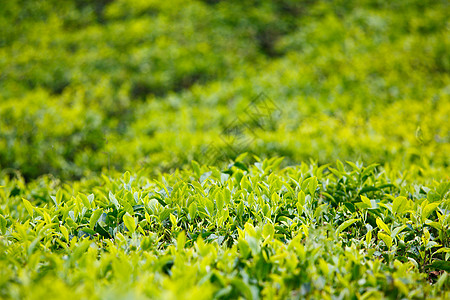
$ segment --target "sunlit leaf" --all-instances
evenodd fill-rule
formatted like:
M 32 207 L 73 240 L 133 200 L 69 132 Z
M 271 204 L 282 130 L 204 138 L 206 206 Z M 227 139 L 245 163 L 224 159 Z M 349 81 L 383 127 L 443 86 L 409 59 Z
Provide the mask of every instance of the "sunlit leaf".
M 377 226 L 384 231 L 389 235 L 391 234 L 391 232 L 388 226 L 379 218 L 377 218 L 376 221 Z
M 127 213 L 123 215 L 123 221 L 127 229 L 131 234 L 135 232 L 136 227 L 136 223 L 134 218 L 130 215 Z

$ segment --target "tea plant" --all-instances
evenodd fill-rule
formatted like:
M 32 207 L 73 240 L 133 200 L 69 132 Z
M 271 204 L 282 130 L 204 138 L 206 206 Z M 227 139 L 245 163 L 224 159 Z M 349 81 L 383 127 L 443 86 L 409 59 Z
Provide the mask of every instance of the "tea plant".
M 449 199 L 450 181 L 423 183 L 419 175 L 402 179 L 396 171 L 388 171 L 376 165 L 365 166 L 352 163 L 320 166 L 303 164 L 280 169 L 281 159 L 263 160 L 248 166 L 242 157 L 224 170 L 192 163 L 192 168 L 150 178 L 144 173 L 105 176 L 65 185 L 44 177 L 25 186 L 22 178 L 3 178 L 1 185 L 0 292 L 3 298 L 75 297 L 80 298 L 238 298 L 254 299 L 265 298 L 372 298 L 376 297 L 399 298 L 449 297 L 450 287 L 448 275 L 450 268 L 450 203 Z
M 323 164 L 340 159 L 370 163 L 393 164 L 402 170 L 414 166 L 438 173 L 449 166 L 450 139 L 449 62 L 448 8 L 445 1 L 290 1 L 262 1 L 260 6 L 251 1 L 141 1 L 129 0 L 103 1 L 61 1 L 49 0 L 23 1 L 12 0 L 4 2 L 0 11 L 0 168 L 18 170 L 29 180 L 50 173 L 62 179 L 78 179 L 109 169 L 121 171 L 145 168 L 150 172 L 169 171 L 203 159 L 205 146 L 213 143 L 217 150 L 227 152 L 228 146 L 219 137 L 237 119 L 246 119 L 245 109 L 253 98 L 264 92 L 282 111 L 269 131 L 248 122 L 240 122 L 240 127 L 249 129 L 245 137 L 256 141 L 239 147 L 236 152 L 212 163 L 219 165 L 247 150 L 261 157 L 285 156 L 286 163 L 293 164 L 312 158 Z
M 92 298 L 263 299 L 372 299 L 449 298 L 450 230 L 449 226 L 450 76 L 448 4 L 444 1 L 414 0 L 303 1 L 289 0 L 190 1 L 126 0 L 78 1 L 37 0 L 29 1 L 9 0 L 0 4 L 0 299 Z

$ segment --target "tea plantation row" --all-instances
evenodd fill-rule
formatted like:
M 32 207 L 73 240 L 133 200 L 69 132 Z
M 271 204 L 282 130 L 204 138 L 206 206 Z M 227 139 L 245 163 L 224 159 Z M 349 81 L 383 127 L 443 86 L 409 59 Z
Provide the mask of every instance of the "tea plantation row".
M 342 1 L 252 0 L 211 1 L 107 0 L 96 1 L 10 0 L 0 4 L 0 299 L 148 299 L 286 299 L 369 299 L 450 298 L 450 204 L 449 200 L 450 136 L 450 39 L 447 1 L 381 0 Z
M 280 169 L 281 158 L 266 160 L 249 165 L 243 162 L 244 155 L 226 169 L 203 166 L 193 162 L 191 169 L 149 178 L 145 172 L 102 177 L 62 185 L 59 181 L 44 177 L 26 185 L 22 178 L 2 179 L 0 193 L 0 297 L 8 299 L 76 298 L 111 299 L 140 299 L 149 298 L 172 299 L 225 299 L 242 297 L 246 299 L 313 298 L 317 299 L 446 298 L 450 297 L 450 217 L 449 182 L 429 182 L 415 172 L 401 174 L 396 170 L 350 163 L 320 166 L 304 164 Z
M 79 179 L 106 169 L 129 170 L 144 168 L 151 172 L 174 170 L 189 163 L 192 159 L 212 164 L 228 161 L 208 154 L 210 143 L 226 158 L 234 158 L 242 152 L 252 152 L 261 157 L 285 156 L 287 163 L 296 163 L 312 157 L 322 163 L 341 160 L 388 163 L 404 168 L 414 165 L 431 170 L 448 168 L 450 147 L 449 53 L 448 8 L 446 1 L 197 1 L 72 1 L 39 0 L 35 1 L 6 1 L 0 11 L 0 164 L 4 175 L 19 170 L 27 180 L 49 173 L 63 179 Z M 253 120 L 268 103 L 263 119 Z M 265 94 L 256 105 L 251 101 L 261 93 Z M 239 144 L 238 149 L 229 150 L 229 143 Z M 223 132 L 237 132 L 230 137 Z

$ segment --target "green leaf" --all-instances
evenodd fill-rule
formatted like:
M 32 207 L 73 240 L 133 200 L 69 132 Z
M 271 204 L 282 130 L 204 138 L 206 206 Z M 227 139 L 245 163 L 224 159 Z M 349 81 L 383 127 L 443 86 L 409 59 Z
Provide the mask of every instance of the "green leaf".
M 360 195 L 364 193 L 379 191 L 381 189 L 373 186 L 364 186 L 359 192 Z
M 98 220 L 103 212 L 103 210 L 101 209 L 96 209 L 92 214 L 90 219 L 89 224 L 90 229 L 94 229 L 95 226 Z
M 377 226 L 381 229 L 384 230 L 389 236 L 391 233 L 391 232 L 388 226 L 379 218 L 377 218 L 376 221 Z
M 87 196 L 82 193 L 78 193 L 78 197 L 82 200 L 81 201 L 86 208 L 90 209 L 91 207 L 90 203 L 87 197 Z
M 447 272 L 450 272 L 450 261 L 435 260 L 432 264 L 425 266 L 426 269 L 433 268 L 431 269 L 439 270 L 443 270 Z
M 269 223 L 268 223 L 264 225 L 262 234 L 264 238 L 274 237 L 275 230 L 273 225 Z
M 123 203 L 123 208 L 128 214 L 132 215 L 134 212 L 133 208 L 130 203 L 126 202 Z
M 344 173 L 345 173 L 345 169 L 343 163 L 339 160 L 336 161 L 336 166 L 339 171 L 339 172 Z
M 450 181 L 447 182 L 444 182 L 440 183 L 436 189 L 436 192 L 441 196 L 441 200 L 450 189 Z
M 251 252 L 251 250 L 246 240 L 242 238 L 239 238 L 238 241 L 238 247 L 240 254 L 243 259 L 246 259 L 249 255 Z
M 242 163 L 237 161 L 237 162 L 234 163 L 234 166 L 244 171 L 248 171 L 247 172 L 249 171 L 246 165 Z
M 69 234 L 67 229 L 64 225 L 60 225 L 60 227 L 59 227 L 61 232 L 63 235 L 67 243 L 68 241 L 69 243 Z
M 407 225 L 403 225 L 399 227 L 398 227 L 393 230 L 392 231 L 391 237 L 394 238 L 402 231 L 407 228 Z
M 365 196 L 361 195 L 361 199 L 363 203 L 364 203 L 367 208 L 371 208 L 372 206 L 371 201 Z
M 372 239 L 372 230 L 369 230 L 366 234 L 366 244 L 368 248 Z
M 172 226 L 175 226 L 176 228 L 177 224 L 177 218 L 172 214 L 170 214 L 170 220 L 172 224 Z
M 298 195 L 298 203 L 303 207 L 305 205 L 306 201 L 306 199 L 305 201 L 306 197 L 305 194 L 303 190 L 301 190 Z
M 126 213 L 123 216 L 123 221 L 126 227 L 132 235 L 134 233 L 136 228 L 136 224 L 135 220 L 130 214 Z
M 130 172 L 128 171 L 126 171 L 123 176 L 123 179 L 126 185 L 127 184 L 130 182 L 131 176 Z
M 431 220 L 427 220 L 426 219 L 425 224 L 434 228 L 438 230 L 443 230 L 443 228 L 441 224 L 437 222 L 429 221 Z
M 247 241 L 252 253 L 254 256 L 258 254 L 259 253 L 261 248 L 260 249 L 259 241 L 258 239 L 252 236 L 248 236 L 246 237 L 246 241 Z
M 345 202 L 344 204 L 351 213 L 355 213 L 356 212 L 356 208 L 354 204 L 350 202 Z
M 95 228 L 96 232 L 98 233 L 105 238 L 110 239 L 111 237 L 110 233 L 103 227 L 99 224 L 101 223 L 97 223 L 97 226 Z
M 361 178 L 362 177 L 372 174 L 374 170 L 379 164 L 375 163 L 373 164 L 372 164 L 366 167 L 361 174 Z
M 184 231 L 182 231 L 178 234 L 177 241 L 177 248 L 180 252 L 183 248 L 184 250 L 186 240 L 186 236 Z
M 208 214 L 211 218 L 213 215 L 215 210 L 214 209 L 214 203 L 210 200 L 207 198 L 205 200 L 205 204 L 207 211 Z
M 2 234 L 6 234 L 6 230 L 7 220 L 3 217 L 4 216 L 0 214 L 0 229 L 2 233 Z
M 359 217 L 358 219 L 351 219 L 344 222 L 339 226 L 336 232 L 336 236 L 339 236 L 340 233 L 351 225 L 355 223 L 356 222 L 360 221 Z
M 200 175 L 201 170 L 200 172 L 200 167 L 198 163 L 196 161 L 192 160 L 191 163 L 192 169 L 193 169 L 195 173 L 197 178 L 200 178 L 200 176 L 201 174 Z
M 115 197 L 115 196 L 110 190 L 109 194 L 109 198 L 110 202 L 112 202 L 117 210 L 118 208 L 119 210 L 119 205 L 120 207 L 119 203 Z
M 309 182 L 308 188 L 312 198 L 314 197 L 316 189 L 318 185 L 318 182 L 316 177 L 312 177 Z
M 219 190 L 219 194 L 218 192 L 216 198 L 216 203 L 217 209 L 218 211 L 222 211 L 224 207 L 224 199 L 223 195 Z
M 53 201 L 56 207 L 58 207 L 58 204 L 55 196 L 50 196 L 50 197 Z
M 321 215 L 327 211 L 328 205 L 325 203 L 317 207 L 313 216 L 313 218 L 315 218 Z
M 56 194 L 56 201 L 58 205 L 62 202 L 63 198 L 63 190 L 61 189 L 60 188 Z
M 407 198 L 402 196 L 398 196 L 400 197 L 395 198 L 392 205 L 392 212 L 395 214 L 402 214 L 406 210 L 407 204 Z
M 33 207 L 29 201 L 23 198 L 22 197 L 23 203 L 27 211 L 32 218 L 34 213 L 33 211 Z
M 48 224 L 49 224 L 53 223 L 51 221 L 52 219 L 48 213 L 44 210 L 43 213 L 45 222 Z
M 435 202 L 437 202 L 441 200 L 441 196 L 435 191 L 434 190 L 430 190 L 427 194 L 427 199 L 430 203 Z
M 90 205 L 91 203 L 91 208 L 92 206 L 92 202 L 93 202 L 95 197 L 94 194 L 91 194 L 86 197 L 88 198 Z
M 440 291 L 443 290 L 443 285 L 448 282 L 448 272 L 443 272 L 443 273 L 434 285 L 436 291 Z
M 440 204 L 440 202 L 434 202 L 436 203 L 431 203 L 426 205 L 423 210 L 422 215 L 422 221 L 425 222 L 425 221 L 431 214 Z
M 388 235 L 382 232 L 379 232 L 378 234 L 378 238 L 384 241 L 385 243 L 389 249 L 392 247 L 392 238 Z
M 86 239 L 76 247 L 72 254 L 70 258 L 70 261 L 73 263 L 77 261 L 89 247 L 91 242 L 90 243 L 89 239 Z
M 95 231 L 87 227 L 83 227 L 81 231 L 88 234 L 93 235 L 97 234 L 96 233 Z
M 231 280 L 231 284 L 238 290 L 245 300 L 246 299 L 254 299 L 253 294 L 252 296 L 252 291 L 249 285 L 242 280 L 236 277 Z
M 450 248 L 444 247 L 441 248 L 434 252 L 434 254 L 441 253 L 450 253 Z
M 240 162 L 244 160 L 248 155 L 248 152 L 245 152 L 241 154 L 235 159 L 236 162 Z
M 189 215 L 191 219 L 192 220 L 196 218 L 197 212 L 197 206 L 195 202 L 192 202 L 189 206 L 188 211 L 189 209 Z
M 65 221 L 68 226 L 72 228 L 76 228 L 78 227 L 77 223 L 76 223 L 71 219 L 73 218 L 67 217 Z
M 171 210 L 169 209 L 163 209 L 160 213 L 159 215 L 159 219 L 162 221 L 167 219 L 171 213 Z

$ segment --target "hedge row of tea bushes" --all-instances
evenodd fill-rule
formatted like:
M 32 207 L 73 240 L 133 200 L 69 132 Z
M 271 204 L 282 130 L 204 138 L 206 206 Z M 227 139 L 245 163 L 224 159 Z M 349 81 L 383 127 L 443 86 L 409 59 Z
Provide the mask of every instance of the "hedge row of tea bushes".
M 447 1 L 293 1 L 215 1 L 103 0 L 99 1 L 13 0 L 1 3 L 0 18 L 0 299 L 92 298 L 97 299 L 206 299 L 313 298 L 317 299 L 450 298 L 450 243 L 449 160 L 450 146 L 450 67 Z
M 395 164 L 404 169 L 412 164 L 438 171 L 447 168 L 450 136 L 448 4 L 444 1 L 204 1 L 47 1 L 8 1 L 2 4 L 0 15 L 0 165 L 9 174 L 18 169 L 28 180 L 49 173 L 65 179 L 77 179 L 105 169 L 125 169 L 170 170 L 204 158 L 205 148 L 212 143 L 227 159 L 247 150 L 263 157 L 284 156 L 289 164 L 313 157 L 321 163 L 342 159 Z M 273 126 L 261 128 L 248 121 L 245 109 L 254 97 L 262 93 L 277 107 Z M 237 120 L 239 130 L 247 129 L 239 138 L 248 141 L 232 152 L 220 136 Z M 218 164 L 222 158 L 203 163 Z
M 417 170 L 403 175 L 395 169 L 384 169 L 376 165 L 364 166 L 348 162 L 322 166 L 303 164 L 280 169 L 281 159 L 265 160 L 249 165 L 241 155 L 228 169 L 221 169 L 192 163 L 192 168 L 151 178 L 144 172 L 99 177 L 63 185 L 57 180 L 45 176 L 26 185 L 22 177 L 13 178 L 5 177 L 0 181 L 0 297 L 4 299 L 49 299 L 53 298 L 102 299 L 228 299 L 232 298 L 259 299 L 304 298 L 327 299 L 404 299 L 408 298 L 447 299 L 450 295 L 450 220 L 449 181 L 426 181 Z

